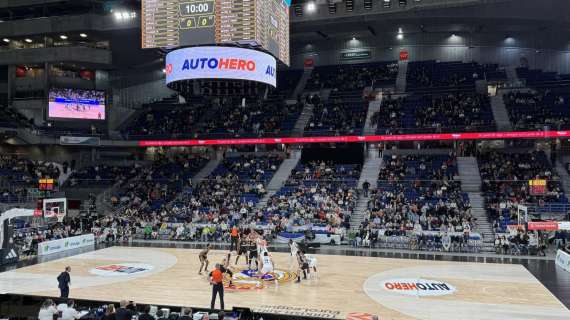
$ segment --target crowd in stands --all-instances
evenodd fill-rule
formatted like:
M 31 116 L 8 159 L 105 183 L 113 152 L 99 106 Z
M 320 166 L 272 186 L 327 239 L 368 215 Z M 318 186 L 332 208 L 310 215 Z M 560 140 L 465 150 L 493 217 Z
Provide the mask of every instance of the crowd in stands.
M 357 164 L 339 164 L 328 161 L 311 161 L 306 163 L 300 163 L 293 171 L 283 187 L 271 197 L 263 211 L 265 220 L 272 221 L 277 226 L 277 230 L 289 231 L 296 227 L 306 227 L 314 225 L 325 226 L 326 232 L 344 235 L 350 226 L 350 218 L 354 211 L 358 197 L 356 185 L 360 175 L 361 165 Z
M 131 173 L 134 178 L 124 183 L 122 188 L 118 189 L 117 193 L 111 198 L 111 204 L 117 207 L 125 208 L 125 211 L 139 214 L 153 212 L 155 212 L 170 202 L 186 187 L 191 185 L 193 176 L 205 165 L 208 159 L 202 156 L 181 156 L 171 157 L 161 156 L 149 165 L 136 164 L 134 167 L 135 172 Z
M 373 125 L 377 126 L 377 132 L 380 134 L 399 134 L 404 133 L 403 128 L 404 128 L 403 119 L 405 114 L 403 110 L 404 98 L 393 98 L 390 96 L 386 96 L 383 100 L 379 111 L 375 112 L 372 117 L 372 121 Z
M 100 165 L 94 165 L 81 168 L 72 173 L 72 174 L 68 179 L 70 187 L 93 187 L 95 186 L 104 187 L 112 185 L 116 183 L 121 184 L 134 177 L 138 172 L 136 167 L 128 166 Z
M 347 65 L 336 65 L 316 67 L 313 71 L 310 78 L 307 82 L 306 87 L 307 90 L 318 90 L 324 88 L 334 89 L 340 91 L 350 91 L 361 90 L 374 84 L 376 86 L 384 84 L 394 84 L 396 80 L 398 72 L 398 64 L 393 61 L 388 62 L 383 62 Z
M 15 226 L 15 230 L 13 239 L 14 243 L 19 249 L 21 255 L 33 255 L 37 254 L 37 245 L 42 242 L 66 238 L 80 235 L 88 231 L 90 231 L 92 220 L 86 221 L 88 220 L 81 221 L 80 217 L 65 217 L 62 223 L 53 222 L 40 226 L 35 226 L 27 222 L 13 222 Z
M 61 173 L 59 167 L 50 162 L 38 161 L 21 158 L 14 155 L 2 155 L 0 158 L 0 179 L 1 187 L 0 202 L 16 202 L 20 201 L 28 195 L 29 189 L 38 187 L 39 179 L 44 178 L 52 178 L 57 181 Z
M 478 158 L 479 168 L 482 180 L 482 188 L 485 198 L 489 221 L 494 223 L 498 231 L 504 231 L 511 220 L 516 220 L 517 213 L 515 208 L 519 204 L 532 204 L 543 206 L 548 203 L 567 203 L 558 174 L 547 158 L 545 152 L 536 152 L 518 153 L 490 152 L 480 154 Z M 528 182 L 531 179 L 546 179 L 547 183 L 546 194 L 539 196 L 531 195 Z
M 530 255 L 539 255 L 546 256 L 545 249 L 547 248 L 548 240 L 548 236 L 549 235 L 534 231 L 530 231 L 526 232 L 521 229 L 514 234 L 497 234 L 494 243 L 496 254 Z
M 123 234 L 121 230 L 115 231 L 120 227 L 125 230 L 134 227 L 136 231 L 146 238 L 157 238 L 162 235 L 172 239 L 215 241 L 227 239 L 229 227 L 233 224 L 248 225 L 260 223 L 262 219 L 255 210 L 256 205 L 266 192 L 265 188 L 282 161 L 282 157 L 279 154 L 261 157 L 251 156 L 228 157 L 207 177 L 195 186 L 189 183 L 184 187 L 176 189 L 175 193 L 183 195 L 175 199 L 174 195 L 165 199 L 159 195 L 160 205 L 136 205 L 144 202 L 146 197 L 139 192 L 128 196 L 132 204 L 127 207 L 117 216 L 105 218 L 98 222 L 98 233 L 113 233 Z
M 242 105 L 240 101 L 232 101 L 221 105 L 220 110 L 209 118 L 203 120 L 203 128 L 198 131 L 198 137 L 205 137 L 209 136 L 216 137 L 259 137 L 267 135 L 274 136 L 278 136 L 289 135 L 294 126 L 296 121 L 304 107 L 304 104 L 300 102 L 290 105 L 283 102 L 275 101 L 264 102 L 259 101 Z
M 125 132 L 129 136 L 133 137 L 140 136 L 171 136 L 176 137 L 176 135 L 189 134 L 196 125 L 201 117 L 211 106 L 207 104 L 199 103 L 191 105 L 181 105 L 177 104 L 173 106 L 165 106 L 159 103 L 156 107 L 152 105 L 147 107 L 144 113 L 143 113 L 131 123 Z
M 449 155 L 428 155 L 385 156 L 384 161 L 386 165 L 379 173 L 377 189 L 372 192 L 365 214 L 365 219 L 357 232 L 351 236 L 355 244 L 390 246 L 397 242 L 403 248 L 437 250 L 466 250 L 473 245 L 469 236 L 477 224 L 471 213 L 469 199 L 466 193 L 462 192 L 460 183 L 454 180 L 457 170 L 456 158 L 454 154 Z
M 415 128 L 432 128 L 436 129 L 449 128 L 457 129 L 463 131 L 475 131 L 490 127 L 494 130 L 494 121 L 489 101 L 487 97 L 479 94 L 459 92 L 460 93 L 451 93 L 440 96 L 425 96 L 417 102 L 415 110 Z
M 477 63 L 449 62 L 421 61 L 408 63 L 407 82 L 407 89 L 412 90 L 423 88 L 433 88 L 438 87 L 442 88 L 449 87 L 473 87 L 476 80 L 483 77 L 478 72 L 480 69 Z
M 509 118 L 515 129 L 520 130 L 542 130 L 547 126 L 552 130 L 562 130 L 570 128 L 570 111 L 568 111 L 570 100 L 570 94 L 555 93 L 549 90 L 544 91 L 530 92 L 512 91 L 504 95 L 504 102 L 509 114 Z
M 46 299 L 40 307 L 37 319 L 42 320 L 51 320 L 56 318 L 64 320 L 85 319 L 118 320 L 129 320 L 133 319 L 146 320 L 189 320 L 214 319 L 218 320 L 231 319 L 239 319 L 239 313 L 233 312 L 227 315 L 224 311 L 202 310 L 193 310 L 189 307 L 175 308 L 164 308 L 156 306 L 146 305 L 138 305 L 133 301 L 121 300 L 118 305 L 112 304 L 99 305 L 94 307 L 94 302 L 78 302 L 71 299 L 61 301 L 58 305 L 51 299 Z
M 241 99 L 228 99 L 212 99 L 208 102 L 200 101 L 184 104 L 165 105 L 162 101 L 148 107 L 128 128 L 124 133 L 131 138 L 140 136 L 165 137 L 188 137 L 193 138 L 224 137 L 257 137 L 267 135 L 276 136 L 289 135 L 304 106 L 304 103 L 287 104 L 281 100 L 262 101 L 260 100 L 243 104 Z
M 334 102 L 332 103 L 319 103 L 314 106 L 313 114 L 305 129 L 305 135 L 360 135 L 365 123 L 367 112 L 367 104 L 363 102 L 352 103 L 340 102 Z
M 373 124 L 377 126 L 377 132 L 381 134 L 396 134 L 424 132 L 438 132 L 491 131 L 495 129 L 495 125 L 491 108 L 489 98 L 483 95 L 470 92 L 456 92 L 440 95 L 414 95 L 404 98 L 393 98 L 389 96 L 383 99 L 380 110 L 373 115 L 372 120 Z

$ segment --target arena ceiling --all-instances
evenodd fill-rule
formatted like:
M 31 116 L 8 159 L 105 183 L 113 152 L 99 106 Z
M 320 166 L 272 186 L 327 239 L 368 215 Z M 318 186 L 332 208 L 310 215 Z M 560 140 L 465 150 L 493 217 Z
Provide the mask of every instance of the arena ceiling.
M 291 43 L 292 48 L 309 43 L 325 42 L 337 38 L 342 39 L 352 37 L 380 37 L 393 36 L 401 27 L 405 34 L 456 33 L 480 34 L 491 33 L 507 36 L 511 34 L 536 34 L 536 38 L 549 38 L 558 37 L 568 41 L 567 35 L 570 30 L 570 2 L 557 0 L 460 0 L 454 1 L 444 0 L 408 0 L 411 4 L 405 8 L 395 8 L 391 11 L 383 10 L 380 6 L 383 0 L 372 0 L 375 6 L 372 10 L 361 9 L 364 0 L 353 0 L 355 8 L 352 12 L 345 12 L 346 0 L 335 0 L 338 10 L 331 14 L 327 9 L 328 0 L 314 0 L 318 8 L 313 14 L 305 13 L 300 17 L 293 11 L 296 6 L 306 6 L 309 0 L 293 0 L 291 18 Z M 140 6 L 140 0 L 0 0 L 0 20 L 7 21 L 37 17 L 75 15 L 90 13 L 98 13 L 103 14 L 114 8 L 130 8 L 136 11 Z M 157 50 L 140 50 L 140 30 L 138 23 L 133 23 L 130 27 L 106 26 L 106 30 L 93 30 L 92 35 L 110 40 L 113 51 L 113 61 L 115 69 L 130 68 L 155 68 L 162 64 L 162 53 Z

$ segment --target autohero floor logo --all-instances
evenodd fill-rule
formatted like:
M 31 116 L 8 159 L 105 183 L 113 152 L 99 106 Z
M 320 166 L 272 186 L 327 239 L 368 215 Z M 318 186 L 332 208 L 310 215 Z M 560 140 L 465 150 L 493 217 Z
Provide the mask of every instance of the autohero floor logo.
M 422 279 L 389 279 L 381 282 L 381 287 L 385 290 L 389 292 L 405 295 L 416 296 L 440 296 L 452 294 L 456 291 L 456 288 L 452 285 L 446 282 L 434 280 Z
M 96 275 L 105 276 L 127 276 L 136 275 L 144 273 L 151 271 L 154 267 L 151 265 L 139 263 L 122 263 L 118 264 L 114 264 L 98 266 L 90 270 L 89 272 Z

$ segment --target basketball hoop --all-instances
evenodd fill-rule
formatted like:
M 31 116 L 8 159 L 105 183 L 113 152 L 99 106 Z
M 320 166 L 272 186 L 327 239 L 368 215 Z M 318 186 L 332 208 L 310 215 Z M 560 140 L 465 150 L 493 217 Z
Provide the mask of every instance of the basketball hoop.
M 58 223 L 62 223 L 65 216 L 66 216 L 65 212 L 58 212 L 57 211 L 56 216 Z

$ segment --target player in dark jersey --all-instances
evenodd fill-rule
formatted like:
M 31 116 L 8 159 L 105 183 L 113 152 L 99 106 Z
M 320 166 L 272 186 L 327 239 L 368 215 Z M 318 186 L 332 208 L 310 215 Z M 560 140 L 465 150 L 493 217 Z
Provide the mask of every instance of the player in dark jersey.
M 249 240 L 245 237 L 240 237 L 238 238 L 237 247 L 237 254 L 235 263 L 237 266 L 240 256 L 244 255 L 246 259 L 247 264 L 249 265 Z
M 304 251 L 300 250 L 297 253 L 297 261 L 298 265 L 297 272 L 297 279 L 296 281 L 297 283 L 301 282 L 301 274 L 302 272 L 304 276 L 303 279 L 307 280 L 307 273 L 309 269 L 309 264 L 305 256 L 305 255 Z
M 256 245 L 252 243 L 253 244 L 248 247 L 249 254 L 248 255 L 249 260 L 248 261 L 248 267 L 251 271 L 251 262 L 255 262 L 256 266 L 255 270 L 259 270 L 258 255 L 258 251 Z
M 199 257 L 201 264 L 200 269 L 198 274 L 202 274 L 202 268 L 204 267 L 204 271 L 208 272 L 207 271 L 208 265 L 209 263 L 207 255 L 208 255 L 210 248 L 211 250 L 211 246 L 209 243 L 204 250 L 203 250 L 199 253 Z
M 233 273 L 230 269 L 230 263 L 231 253 L 228 253 L 226 258 L 223 259 L 221 264 L 220 265 L 220 271 L 222 271 L 222 273 L 228 274 L 230 278 L 229 282 L 229 286 L 231 287 L 233 286 L 232 279 L 233 277 Z

